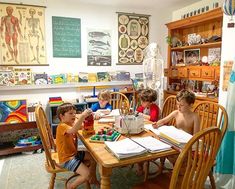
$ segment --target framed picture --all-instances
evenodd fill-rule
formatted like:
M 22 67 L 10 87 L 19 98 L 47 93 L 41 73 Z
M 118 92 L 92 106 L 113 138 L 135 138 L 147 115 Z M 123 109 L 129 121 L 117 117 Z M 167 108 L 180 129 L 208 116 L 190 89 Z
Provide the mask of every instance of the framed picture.
M 19 123 L 26 122 L 28 117 L 27 108 L 27 102 L 24 98 L 23 100 L 8 100 L 0 101 L 0 124 L 9 123 Z
M 187 64 L 191 64 L 198 63 L 198 62 L 200 59 L 200 49 L 191 49 L 187 50 L 184 50 L 184 62 L 187 66 Z

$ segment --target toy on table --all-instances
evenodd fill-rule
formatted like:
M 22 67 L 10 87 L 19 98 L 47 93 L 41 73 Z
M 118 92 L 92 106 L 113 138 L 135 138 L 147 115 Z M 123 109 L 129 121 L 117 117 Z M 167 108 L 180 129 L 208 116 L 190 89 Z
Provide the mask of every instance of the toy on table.
M 89 115 L 91 116 L 86 117 L 83 123 L 83 127 L 82 134 L 85 135 L 95 134 L 94 125 L 94 119 L 93 115 Z
M 115 141 L 122 135 L 119 132 L 113 129 L 108 127 L 103 127 L 105 128 L 100 129 L 97 133 L 90 138 L 90 141 L 93 142 L 98 142 L 111 141 Z

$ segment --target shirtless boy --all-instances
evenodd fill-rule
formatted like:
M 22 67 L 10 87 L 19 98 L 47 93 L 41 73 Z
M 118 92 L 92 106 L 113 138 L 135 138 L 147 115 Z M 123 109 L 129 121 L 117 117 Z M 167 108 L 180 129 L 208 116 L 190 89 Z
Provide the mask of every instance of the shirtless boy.
M 191 111 L 192 105 L 194 104 L 195 100 L 195 95 L 193 92 L 186 90 L 182 90 L 176 95 L 177 105 L 177 110 L 174 111 L 164 118 L 153 124 L 153 127 L 156 128 L 163 125 L 168 123 L 171 119 L 175 118 L 176 122 L 176 127 L 183 130 L 192 135 L 198 132 L 200 128 L 200 121 L 199 117 L 197 113 Z

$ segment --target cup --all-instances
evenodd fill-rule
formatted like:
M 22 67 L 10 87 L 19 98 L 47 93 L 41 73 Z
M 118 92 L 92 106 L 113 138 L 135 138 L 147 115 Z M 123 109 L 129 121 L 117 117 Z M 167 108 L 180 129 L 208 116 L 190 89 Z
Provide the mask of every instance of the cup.
M 83 103 L 84 101 L 84 95 L 79 95 L 78 98 L 79 103 Z

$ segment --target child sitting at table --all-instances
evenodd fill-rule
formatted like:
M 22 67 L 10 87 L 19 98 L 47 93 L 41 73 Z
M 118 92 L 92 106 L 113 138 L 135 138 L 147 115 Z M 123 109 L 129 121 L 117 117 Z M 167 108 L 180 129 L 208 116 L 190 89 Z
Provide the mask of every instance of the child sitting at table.
M 68 189 L 73 189 L 85 182 L 88 181 L 92 184 L 100 185 L 99 184 L 96 178 L 96 163 L 88 152 L 82 151 L 77 151 L 77 133 L 79 129 L 80 129 L 85 118 L 92 114 L 92 111 L 88 109 L 81 114 L 76 116 L 76 110 L 75 106 L 70 103 L 64 103 L 57 108 L 57 115 L 60 120 L 60 122 L 57 128 L 56 135 L 56 144 L 60 166 L 64 168 L 79 174 L 76 179 L 72 183 L 68 183 L 67 186 Z M 84 163 L 87 159 L 90 164 L 89 169 Z
M 103 116 L 101 115 L 108 114 L 111 112 L 112 108 L 112 107 L 109 102 L 111 97 L 110 91 L 106 90 L 101 90 L 98 95 L 98 102 L 93 104 L 91 107 L 91 109 L 94 113 L 95 111 L 95 116 L 94 114 L 95 119 L 99 119 L 99 118 Z
M 159 116 L 160 110 L 157 104 L 155 104 L 155 102 L 157 99 L 157 92 L 155 90 L 151 89 L 144 89 L 140 92 L 139 96 L 141 101 L 141 105 L 138 107 L 136 111 L 142 113 L 145 119 L 150 120 L 148 121 L 156 122 L 158 120 Z
M 157 99 L 157 93 L 155 90 L 151 89 L 144 89 L 140 92 L 139 96 L 141 101 L 141 105 L 138 107 L 136 111 L 142 113 L 145 119 L 146 119 L 153 122 L 157 121 L 159 117 L 160 110 L 157 104 L 155 104 L 155 102 Z M 136 174 L 140 176 L 141 175 L 144 173 L 143 170 L 143 163 L 138 163 L 137 165 L 137 169 Z
M 168 123 L 171 119 L 175 118 L 176 123 L 176 127 L 185 131 L 192 135 L 198 132 L 200 128 L 200 119 L 197 113 L 191 111 L 192 106 L 194 103 L 196 98 L 194 93 L 188 90 L 183 89 L 176 95 L 177 105 L 177 110 L 175 110 L 171 113 L 169 115 L 153 124 L 153 127 L 156 128 L 163 125 Z

